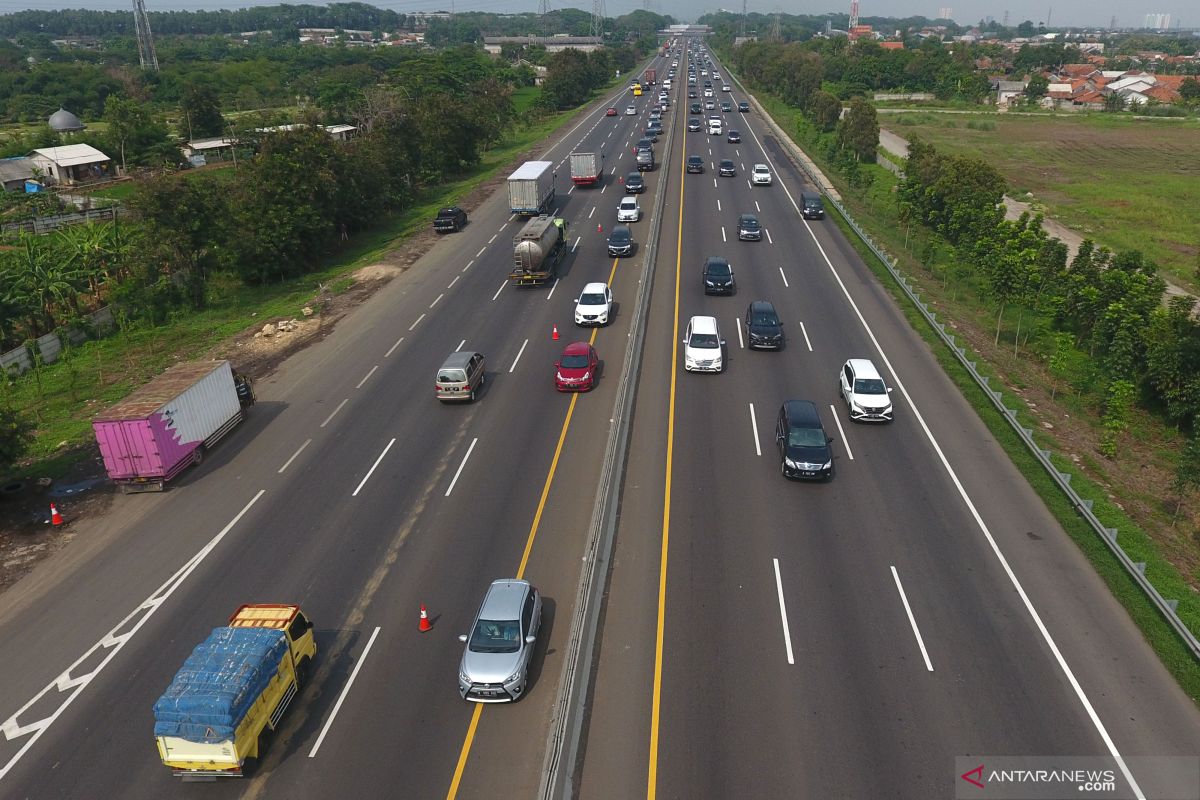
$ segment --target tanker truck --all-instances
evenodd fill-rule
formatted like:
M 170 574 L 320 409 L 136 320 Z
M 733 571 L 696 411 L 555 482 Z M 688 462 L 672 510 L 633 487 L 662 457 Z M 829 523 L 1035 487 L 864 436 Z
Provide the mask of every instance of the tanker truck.
M 564 219 L 547 215 L 541 215 L 528 221 L 514 239 L 514 266 L 508 278 L 517 285 L 541 285 L 554 277 L 556 266 L 563 257 L 568 226 Z

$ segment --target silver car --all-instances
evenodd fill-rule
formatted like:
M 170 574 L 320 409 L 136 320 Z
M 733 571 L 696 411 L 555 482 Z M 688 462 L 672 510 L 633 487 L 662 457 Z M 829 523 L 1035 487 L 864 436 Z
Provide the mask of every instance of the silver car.
M 539 591 L 527 581 L 516 579 L 499 579 L 490 585 L 469 634 L 458 637 L 467 644 L 460 665 L 458 680 L 460 696 L 469 701 L 487 703 L 513 702 L 521 698 L 526 688 L 528 665 L 536 643 L 541 620 L 542 603 Z

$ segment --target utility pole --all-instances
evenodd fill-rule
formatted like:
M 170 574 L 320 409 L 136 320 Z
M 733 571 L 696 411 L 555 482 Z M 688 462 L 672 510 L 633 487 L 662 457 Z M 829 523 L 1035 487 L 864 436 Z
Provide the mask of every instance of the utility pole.
M 150 25 L 143 0 L 134 0 L 133 4 L 134 8 L 136 37 L 138 44 L 140 67 L 145 70 L 159 71 L 159 67 L 153 41 Z
M 1002 27 L 1007 29 L 1009 25 L 1009 11 L 1006 9 L 1003 14 L 1003 18 Z
M 739 38 L 744 38 L 746 29 L 747 5 L 746 0 L 743 0 L 741 16 L 739 23 Z

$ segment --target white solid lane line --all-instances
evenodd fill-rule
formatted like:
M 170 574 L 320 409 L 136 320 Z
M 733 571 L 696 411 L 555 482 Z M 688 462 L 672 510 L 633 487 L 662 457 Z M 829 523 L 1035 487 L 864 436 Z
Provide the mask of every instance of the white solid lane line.
M 503 289 L 507 284 L 507 280 L 502 283 L 500 287 L 491 299 L 495 301 Z
M 399 338 L 385 354 L 385 358 L 389 357 L 395 350 L 404 340 L 403 336 Z
M 738 332 L 739 344 L 740 350 L 745 348 L 741 326 L 741 322 L 742 321 L 738 320 L 735 322 L 735 326 Z
M 469 261 L 462 271 L 464 273 L 475 263 L 475 259 L 471 259 L 473 260 Z
M 907 615 L 924 660 L 928 671 L 934 671 L 925 645 L 897 571 L 895 567 L 891 565 L 891 571 Z
M 456 276 L 446 288 L 451 289 L 459 279 L 461 275 L 460 276 Z
M 760 441 L 757 429 L 757 424 L 754 403 L 749 404 L 752 431 L 755 445 L 756 455 L 761 457 L 762 453 L 761 448 Z
M 547 295 L 545 299 L 548 300 L 551 298 L 560 281 L 558 278 L 556 278 L 549 293 Z
M 352 494 L 352 496 L 357 496 L 365 484 L 371 476 L 389 450 L 395 443 L 396 439 L 392 438 L 382 451 L 366 474 L 364 476 Z
M 808 349 L 811 353 L 813 350 L 806 328 L 803 322 L 804 321 L 800 321 L 800 325 L 802 333 L 804 337 Z
M 509 370 L 509 374 L 513 373 L 527 345 L 529 340 L 525 339 L 512 365 Z
M 462 349 L 466 342 L 466 338 L 460 342 L 460 343 L 454 352 L 458 352 Z
M 368 655 L 380 631 L 380 627 L 376 626 L 354 668 L 348 680 L 339 697 L 308 756 L 310 758 L 315 757 L 344 701 L 348 693 Z
M 426 314 L 422 313 L 414 323 L 410 326 L 409 331 L 413 331 L 418 324 L 425 318 Z
M 839 415 L 834 405 L 830 404 L 829 408 L 840 433 L 845 450 L 850 460 L 854 460 L 848 440 L 846 438 Z
M 779 269 L 779 270 L 784 283 L 785 287 L 790 287 L 783 269 L 782 266 Z
M 794 665 L 794 658 L 790 636 L 790 633 L 783 593 L 779 562 L 778 558 L 774 558 L 773 561 L 782 626 L 788 664 Z
M 439 301 L 444 297 L 444 293 L 442 293 L 430 304 L 429 308 L 431 309 L 436 306 Z
M 444 495 L 446 497 L 450 496 L 466 464 L 470 457 L 478 439 L 476 436 L 472 441 Z
M 306 440 L 278 470 L 276 474 L 282 474 L 301 452 L 311 443 L 312 439 L 310 438 Z
M 321 424 L 319 427 L 324 428 L 343 407 L 348 402 L 348 398 L 342 400 L 339 404 L 328 416 Z
M 485 252 L 486 248 L 486 247 L 487 246 L 483 247 L 477 252 L 476 257 L 477 258 L 481 257 L 484 252 Z
M 356 386 L 355 389 L 360 389 L 365 383 L 375 372 L 378 368 L 378 365 L 374 365 L 364 377 Z

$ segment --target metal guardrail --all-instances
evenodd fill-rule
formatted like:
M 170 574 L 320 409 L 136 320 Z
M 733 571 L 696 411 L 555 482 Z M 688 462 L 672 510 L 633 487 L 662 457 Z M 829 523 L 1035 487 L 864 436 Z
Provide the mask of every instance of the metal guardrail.
M 573 798 L 575 773 L 594 669 L 593 662 L 599 617 L 611 562 L 622 482 L 629 445 L 633 407 L 636 397 L 657 254 L 656 245 L 661 227 L 667 194 L 665 179 L 656 197 L 648 233 L 641 280 L 626 352 L 626 367 L 618 387 L 602 471 L 583 557 L 584 567 L 578 591 L 547 743 L 541 781 L 537 797 L 545 800 Z M 660 165 L 669 165 L 678 115 L 674 115 Z
M 1200 641 L 1177 614 L 1178 599 L 1165 599 L 1145 575 L 1146 562 L 1135 562 L 1118 543 L 1118 529 L 1106 526 L 1093 512 L 1093 501 L 1082 498 L 1070 485 L 1071 473 L 1059 471 L 1051 460 L 1051 451 L 1040 447 L 1033 437 L 1033 429 L 1025 427 L 1017 420 L 1018 410 L 1009 408 L 1002 400 L 1002 392 L 990 388 L 988 376 L 979 373 L 976 362 L 968 357 L 965 346 L 957 345 L 954 334 L 946 334 L 945 324 L 939 322 L 910 284 L 910 280 L 900 272 L 897 261 L 891 257 L 849 213 L 836 194 L 826 191 L 829 181 L 809 168 L 807 159 L 799 156 L 799 147 L 782 130 L 755 99 L 751 98 L 762 116 L 769 121 L 793 163 L 805 173 L 813 184 L 818 187 L 851 228 L 880 261 L 928 323 L 984 392 L 1077 511 L 1093 529 L 1180 637 L 1196 659 L 1200 661 Z

